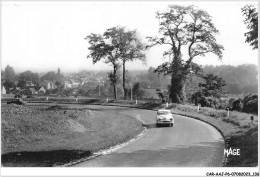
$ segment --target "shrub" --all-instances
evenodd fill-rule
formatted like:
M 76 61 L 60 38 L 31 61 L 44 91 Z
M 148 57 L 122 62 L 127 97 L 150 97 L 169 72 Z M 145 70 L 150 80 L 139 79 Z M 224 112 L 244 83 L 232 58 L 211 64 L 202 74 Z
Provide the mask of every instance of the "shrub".
M 212 97 L 203 97 L 197 102 L 200 103 L 202 107 L 206 106 L 204 107 L 210 107 L 215 108 L 217 104 L 216 98 Z
M 243 103 L 241 99 L 239 99 L 233 102 L 233 110 L 240 111 L 242 111 L 243 105 Z
M 258 114 L 258 97 L 259 96 L 250 94 L 246 96 L 245 96 L 243 100 L 244 105 L 242 109 L 243 112 L 249 113 Z

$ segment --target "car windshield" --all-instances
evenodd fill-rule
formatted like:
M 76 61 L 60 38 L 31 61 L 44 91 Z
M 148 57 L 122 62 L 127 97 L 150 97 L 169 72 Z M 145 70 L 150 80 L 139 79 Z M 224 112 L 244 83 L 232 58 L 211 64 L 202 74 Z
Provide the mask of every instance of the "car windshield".
M 156 114 L 161 115 L 165 115 L 172 114 L 170 112 L 166 111 L 161 111 Z

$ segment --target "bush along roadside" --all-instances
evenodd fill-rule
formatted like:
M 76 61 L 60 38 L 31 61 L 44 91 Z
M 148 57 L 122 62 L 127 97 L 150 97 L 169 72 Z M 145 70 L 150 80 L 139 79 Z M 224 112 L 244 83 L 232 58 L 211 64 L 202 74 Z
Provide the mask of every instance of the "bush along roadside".
M 243 113 L 232 111 L 233 112 L 228 112 L 224 110 L 216 110 L 212 108 L 202 108 L 198 109 L 198 107 L 189 105 L 172 104 L 166 109 L 171 109 L 172 113 L 181 115 L 197 119 L 205 122 L 210 124 L 220 131 L 224 138 L 226 147 L 225 148 L 226 152 L 230 152 L 225 154 L 226 160 L 225 158 L 224 166 L 229 167 L 256 167 L 258 164 L 258 119 L 257 115 Z M 236 152 L 239 148 L 238 153 Z M 250 119 L 253 117 L 253 120 Z

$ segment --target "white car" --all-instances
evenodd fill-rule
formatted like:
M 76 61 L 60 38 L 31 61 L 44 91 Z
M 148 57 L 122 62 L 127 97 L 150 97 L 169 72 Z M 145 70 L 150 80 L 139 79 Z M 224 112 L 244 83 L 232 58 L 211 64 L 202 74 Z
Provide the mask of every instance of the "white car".
M 174 122 L 174 119 L 170 110 L 166 110 L 162 109 L 160 110 L 158 110 L 157 113 L 156 125 L 159 126 L 164 125 L 173 126 Z

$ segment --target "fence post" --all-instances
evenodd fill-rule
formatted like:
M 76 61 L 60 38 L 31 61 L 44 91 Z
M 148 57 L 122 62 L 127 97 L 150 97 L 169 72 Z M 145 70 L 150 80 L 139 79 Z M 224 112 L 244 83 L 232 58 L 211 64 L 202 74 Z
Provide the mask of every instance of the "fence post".
M 136 106 L 138 102 L 137 103 L 137 98 L 136 101 Z
M 107 96 L 106 102 L 108 103 L 108 98 Z
M 250 117 L 251 121 L 251 125 L 253 125 L 254 117 L 255 116 L 252 116 Z
M 48 97 L 46 97 L 47 102 L 48 101 Z
M 227 114 L 228 117 L 230 115 L 229 110 L 229 108 L 227 108 L 228 113 Z
M 200 109 L 200 104 L 198 104 L 197 111 L 198 113 Z
M 166 108 L 168 108 L 169 104 L 168 106 L 168 102 L 166 102 Z

